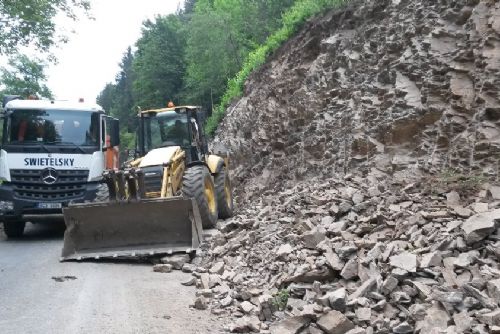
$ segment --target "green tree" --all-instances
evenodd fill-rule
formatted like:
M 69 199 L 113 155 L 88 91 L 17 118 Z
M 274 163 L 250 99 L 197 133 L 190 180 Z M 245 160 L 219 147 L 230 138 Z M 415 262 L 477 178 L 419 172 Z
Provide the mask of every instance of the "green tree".
M 280 26 L 282 13 L 293 4 L 295 0 L 197 0 L 195 10 L 189 23 L 187 47 L 186 51 L 187 71 L 185 82 L 184 96 L 195 103 L 202 104 L 207 107 L 211 105 L 211 101 L 218 104 L 225 90 L 228 82 L 241 68 L 248 54 L 264 42 L 267 37 Z
M 185 42 L 185 36 L 183 32 L 181 19 L 175 15 L 169 15 L 164 17 L 158 17 L 153 21 L 148 20 L 144 24 L 141 38 L 136 42 L 137 48 L 133 65 L 133 70 L 135 77 L 133 88 L 136 105 L 140 106 L 143 109 L 165 106 L 169 100 L 177 101 L 180 91 L 183 86 L 183 79 L 185 72 L 185 62 L 184 58 Z
M 68 17 L 75 20 L 79 9 L 87 14 L 90 8 L 89 0 L 25 0 L 21 1 L 13 0 L 2 0 L 0 3 L 0 54 L 10 54 L 17 52 L 18 46 L 34 46 L 41 51 L 46 52 L 50 47 L 59 42 L 65 41 L 65 36 L 57 36 L 54 20 L 55 16 L 60 12 L 64 13 Z
M 52 98 L 52 93 L 45 83 L 47 78 L 44 72 L 45 65 L 46 64 L 38 60 L 34 60 L 24 55 L 19 55 L 9 58 L 8 66 L 0 68 L 0 95 L 2 96 L 10 94 L 15 95 L 19 94 L 25 96 L 32 95 L 36 95 L 40 97 Z
M 113 84 L 111 83 L 107 83 L 105 87 L 100 93 L 96 99 L 97 103 L 101 106 L 103 107 L 106 112 L 110 112 L 112 107 L 114 103 L 114 96 L 116 88 L 117 87 Z
M 134 131 L 134 115 L 133 108 L 135 103 L 133 95 L 133 84 L 134 80 L 133 63 L 134 58 L 130 46 L 123 56 L 120 65 L 120 71 L 117 76 L 116 79 L 113 104 L 110 110 L 113 115 L 119 118 L 122 123 L 123 128 L 128 131 Z

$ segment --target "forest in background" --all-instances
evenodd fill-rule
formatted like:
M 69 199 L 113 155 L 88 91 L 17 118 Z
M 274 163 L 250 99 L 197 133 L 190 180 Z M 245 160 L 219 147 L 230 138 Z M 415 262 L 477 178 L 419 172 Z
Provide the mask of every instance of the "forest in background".
M 324 10 L 340 4 L 343 0 L 185 0 L 184 7 L 175 14 L 160 16 L 144 22 L 141 36 L 133 47 L 129 47 L 124 53 L 115 81 L 106 85 L 97 98 L 97 102 L 121 121 L 123 147 L 134 148 L 135 118 L 138 108 L 144 109 L 165 107 L 169 100 L 177 104 L 202 105 L 210 116 L 207 121 L 206 129 L 209 134 L 213 134 L 227 107 L 232 100 L 241 95 L 244 82 L 250 73 L 264 63 L 268 55 L 274 51 L 295 32 L 310 17 Z
M 269 56 L 296 32 L 308 18 L 341 3 L 345 0 L 185 0 L 183 7 L 174 14 L 156 17 L 143 23 L 141 37 L 124 52 L 114 81 L 105 85 L 96 100 L 110 114 L 120 119 L 121 125 L 122 148 L 134 148 L 137 109 L 164 108 L 170 100 L 178 104 L 201 105 L 209 114 L 205 129 L 209 135 L 214 133 L 229 104 L 242 94 L 244 83 L 250 73 L 264 63 Z M 6 94 L 32 94 L 51 99 L 53 94 L 45 84 L 47 78 L 44 72 L 47 62 L 20 54 L 17 47 L 31 45 L 48 55 L 48 61 L 54 61 L 50 52 L 50 47 L 67 42 L 67 36 L 57 35 L 53 19 L 59 11 L 76 20 L 78 13 L 89 16 L 91 11 L 89 0 L 27 0 L 25 4 L 10 3 L 0 8 L 0 28 L 7 21 L 11 27 L 0 42 L 0 54 L 9 54 L 9 66 L 0 68 L 0 97 Z

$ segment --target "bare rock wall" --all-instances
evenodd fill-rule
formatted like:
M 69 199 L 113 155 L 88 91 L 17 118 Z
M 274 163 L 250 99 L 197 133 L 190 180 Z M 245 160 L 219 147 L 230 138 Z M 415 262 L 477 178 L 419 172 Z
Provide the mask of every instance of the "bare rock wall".
M 361 171 L 374 167 L 392 173 L 410 167 L 423 172 L 434 173 L 450 169 L 498 178 L 500 143 L 500 2 L 491 0 L 384 0 L 368 1 L 352 1 L 346 8 L 332 11 L 323 17 L 309 22 L 300 33 L 276 52 L 272 59 L 247 81 L 244 97 L 230 107 L 214 141 L 224 143 L 233 154 L 233 172 L 236 182 L 245 185 L 245 197 L 275 184 L 307 178 L 327 178 L 340 172 L 347 173 L 354 169 Z

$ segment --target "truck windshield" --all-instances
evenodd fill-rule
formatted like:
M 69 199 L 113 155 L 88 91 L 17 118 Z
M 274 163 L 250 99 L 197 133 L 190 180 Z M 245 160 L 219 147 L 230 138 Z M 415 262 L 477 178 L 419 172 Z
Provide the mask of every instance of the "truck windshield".
M 171 112 L 162 113 L 151 117 L 146 121 L 146 136 L 147 140 L 146 145 L 148 151 L 156 148 L 168 146 L 182 146 L 184 147 L 189 146 L 190 142 L 186 114 L 178 114 L 173 111 Z
M 39 143 L 50 145 L 56 145 L 71 144 L 81 146 L 97 146 L 99 143 L 99 113 L 94 112 L 63 110 L 14 110 L 9 116 L 6 128 L 7 132 L 5 138 L 7 144 Z

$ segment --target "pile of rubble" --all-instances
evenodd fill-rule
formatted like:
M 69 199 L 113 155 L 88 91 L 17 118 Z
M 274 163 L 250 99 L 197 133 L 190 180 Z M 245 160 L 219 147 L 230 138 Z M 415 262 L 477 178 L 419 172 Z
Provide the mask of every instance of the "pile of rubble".
M 193 272 L 193 278 L 183 284 L 196 284 L 199 289 L 194 307 L 202 309 L 209 307 L 214 314 L 229 315 L 237 319 L 227 328 L 230 332 L 291 333 L 464 333 L 500 333 L 500 269 L 497 262 L 500 257 L 500 237 L 496 223 L 500 216 L 500 187 L 490 186 L 451 190 L 446 183 L 433 182 L 401 184 L 381 173 L 376 172 L 364 177 L 347 176 L 343 179 L 317 180 L 304 181 L 284 191 L 263 193 L 259 203 L 245 208 L 234 218 L 220 223 L 219 231 L 213 235 L 199 265 L 185 264 L 183 270 Z M 476 196 L 464 196 L 465 191 L 476 191 Z

